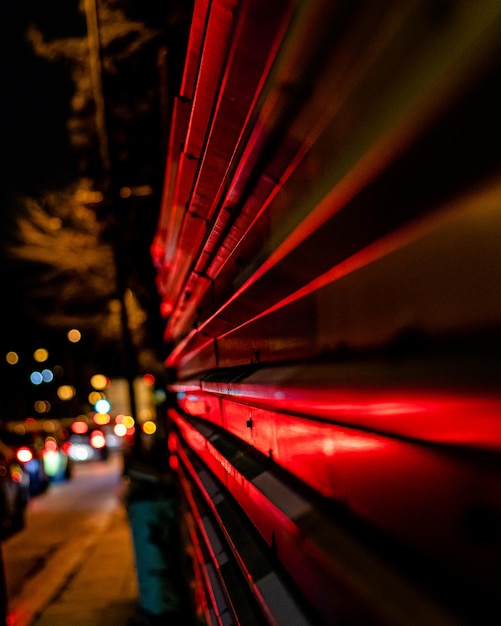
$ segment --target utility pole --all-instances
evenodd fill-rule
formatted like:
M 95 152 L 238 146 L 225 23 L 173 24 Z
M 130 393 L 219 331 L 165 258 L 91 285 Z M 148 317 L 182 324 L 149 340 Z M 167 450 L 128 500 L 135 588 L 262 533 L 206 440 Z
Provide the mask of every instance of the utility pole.
M 125 356 L 125 368 L 129 394 L 131 414 L 136 423 L 134 443 L 136 455 L 140 452 L 141 443 L 140 430 L 138 420 L 134 382 L 137 372 L 137 356 L 130 329 L 125 297 L 126 289 L 125 273 L 123 267 L 123 259 L 122 240 L 119 221 L 116 216 L 116 209 L 115 204 L 119 197 L 114 181 L 112 163 L 110 155 L 109 139 L 106 104 L 103 83 L 101 41 L 97 0 L 85 0 L 85 11 L 86 15 L 90 65 L 93 94 L 95 105 L 96 126 L 98 137 L 100 157 L 104 174 L 105 184 L 104 196 L 106 201 L 111 208 L 113 247 L 115 263 L 117 295 L 120 303 L 120 313 L 122 337 Z

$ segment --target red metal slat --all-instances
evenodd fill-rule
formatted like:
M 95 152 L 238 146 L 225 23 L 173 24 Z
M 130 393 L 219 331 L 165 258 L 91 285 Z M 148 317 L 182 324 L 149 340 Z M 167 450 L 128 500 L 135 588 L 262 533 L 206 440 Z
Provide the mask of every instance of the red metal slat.
M 247 127 L 251 113 L 276 54 L 277 49 L 282 37 L 284 28 L 288 21 L 291 0 L 278 0 L 271 5 L 265 0 L 246 0 L 239 6 L 238 23 L 235 30 L 209 132 L 208 140 L 191 206 L 191 211 L 205 216 L 210 220 L 217 206 L 221 185 L 242 138 L 242 134 Z
M 222 69 L 226 56 L 226 48 L 234 26 L 234 0 L 222 0 L 218 2 L 211 3 L 209 13 L 204 26 L 204 36 L 198 70 L 189 123 L 185 139 L 182 160 L 179 166 L 172 206 L 167 208 L 175 217 L 171 219 L 172 224 L 168 231 L 167 254 L 170 269 L 167 282 L 164 289 L 174 301 L 178 294 L 171 284 L 178 280 L 180 269 L 193 252 L 192 248 L 179 245 L 179 238 L 185 221 L 185 217 L 199 165 L 208 126 L 210 122 L 214 100 L 217 95 Z M 198 53 L 199 35 L 193 40 L 195 64 Z M 177 248 L 175 258 L 171 257 L 173 247 Z M 202 15 L 199 20 L 201 28 Z
M 166 174 L 157 232 L 152 253 L 156 266 L 164 265 L 163 256 L 167 253 L 167 267 L 169 267 L 173 257 L 172 249 L 175 244 L 177 230 L 176 223 L 179 219 L 175 215 L 178 211 L 174 203 L 175 187 L 180 156 L 184 145 L 191 111 L 194 86 L 200 60 L 201 49 L 207 16 L 209 0 L 195 0 L 194 5 L 181 86 L 179 96 L 175 97 L 170 132 L 167 159 Z M 162 281 L 166 284 L 166 277 L 162 277 Z
M 408 623 L 423 624 L 429 620 L 438 624 L 454 623 L 438 608 L 428 601 L 422 590 L 416 593 L 399 574 L 357 545 L 329 520 L 313 510 L 310 503 L 289 489 L 286 484 L 276 479 L 267 471 L 249 480 L 221 454 L 215 445 L 214 435 L 203 435 L 172 410 L 170 415 L 177 425 L 184 439 L 236 499 L 243 510 L 270 546 L 274 545 L 277 557 L 321 616 L 324 624 L 332 624 L 332 615 L 342 611 L 340 594 L 348 605 L 351 618 L 371 615 L 378 622 L 390 624 Z M 372 488 L 375 500 L 379 492 Z
M 292 597 L 285 589 L 282 583 L 275 574 L 265 569 L 259 573 L 268 580 L 268 584 L 263 583 L 262 579 L 255 579 L 249 570 L 245 561 L 235 543 L 235 538 L 231 536 L 219 514 L 216 504 L 212 498 L 213 494 L 209 492 L 187 456 L 179 446 L 179 458 L 202 495 L 218 524 L 234 556 L 253 595 L 263 614 L 263 618 L 269 626 L 279 626 L 287 620 L 290 614 L 294 614 L 296 622 L 303 626 L 307 626 L 311 623 L 303 614 L 302 609 L 296 604 L 297 598 Z M 193 508 L 196 504 L 191 496 L 191 489 L 187 480 L 182 478 L 183 487 Z M 273 586 L 273 593 L 265 593 L 263 587 Z M 222 494 L 219 494 L 218 505 L 222 503 Z M 198 524 L 203 525 L 201 518 Z M 209 544 L 209 552 L 213 552 Z M 236 616 L 239 611 L 235 611 Z
M 497 242 L 501 227 L 501 215 L 498 210 L 499 184 L 477 189 L 445 207 L 443 214 L 416 221 L 359 251 L 321 274 L 321 269 L 329 259 L 343 252 L 353 239 L 348 228 L 328 229 L 323 235 L 332 239 L 331 249 L 318 257 L 319 246 L 316 238 L 312 239 L 308 248 L 300 248 L 272 270 L 267 278 L 249 278 L 247 289 L 236 290 L 225 302 L 219 313 L 198 325 L 198 330 L 217 339 L 221 366 L 250 364 L 258 353 L 261 362 L 290 358 L 310 357 L 335 350 L 341 344 L 356 350 L 388 345 L 401 335 L 412 329 L 434 339 L 445 333 L 457 337 L 458 344 L 471 333 L 482 333 L 499 327 L 501 318 L 501 294 L 491 286 L 501 279 L 500 249 Z M 306 276 L 318 273 L 318 277 L 301 287 Z M 312 258 L 311 266 L 301 262 L 303 258 Z M 290 295 L 277 302 L 288 289 Z M 320 257 L 320 266 L 312 261 Z
M 204 522 L 199 511 L 192 493 L 190 484 L 181 467 L 178 467 L 178 473 L 179 481 L 193 517 L 198 533 L 190 526 L 190 538 L 195 558 L 199 568 L 199 577 L 198 585 L 202 587 L 199 591 L 205 590 L 204 598 L 201 608 L 204 612 L 207 623 L 222 626 L 225 622 L 226 616 L 225 607 L 218 601 L 222 595 L 226 601 L 231 600 L 220 589 L 221 579 L 217 580 L 217 594 L 214 588 L 214 583 L 208 571 L 208 567 L 212 564 L 217 572 L 218 568 L 218 559 L 210 542 L 205 527 Z M 199 534 L 210 557 L 210 561 L 204 558 L 201 544 L 200 544 Z M 209 604 L 213 610 L 209 612 Z M 183 455 L 180 449 L 178 454 Z
M 218 363 L 216 346 L 212 338 L 197 333 L 193 333 L 192 338 L 193 342 L 189 342 L 190 348 L 181 354 L 174 348 L 167 358 L 166 363 L 167 367 L 177 368 L 179 373 L 182 371 L 185 377 L 190 377 L 201 373 L 201 372 L 216 368 Z
M 180 96 L 185 99 L 192 101 L 194 96 L 194 92 L 199 68 L 202 49 L 206 29 L 209 7 L 212 0 L 195 0 L 192 17 L 182 80 L 180 88 Z
M 387 254 L 388 250 L 384 250 L 389 241 L 381 241 L 356 251 L 355 239 L 349 232 L 362 234 L 369 231 L 357 229 L 356 225 L 372 218 L 374 212 L 372 204 L 379 204 L 380 199 L 377 194 L 371 199 L 369 192 L 358 204 L 359 208 L 363 203 L 366 208 L 363 215 L 353 211 L 351 229 L 337 228 L 338 222 L 334 219 L 328 230 L 339 233 L 339 237 L 353 244 L 353 253 L 344 264 L 333 263 L 330 269 L 315 262 L 307 270 L 304 258 L 323 259 L 322 263 L 327 263 L 328 253 L 335 250 L 335 246 L 326 246 L 324 240 L 329 238 L 327 232 L 322 233 L 321 227 L 329 213 L 335 213 L 339 207 L 338 200 L 345 195 L 339 186 L 326 196 L 326 206 L 317 205 L 313 211 L 317 216 L 309 216 L 280 241 L 283 231 L 282 227 L 299 197 L 305 197 L 304 188 L 319 189 L 324 185 L 319 179 L 311 176 L 311 171 L 325 171 L 326 160 L 338 158 L 332 152 L 333 139 L 335 139 L 340 121 L 338 121 L 321 141 L 314 159 L 291 179 L 291 190 L 280 189 L 281 200 L 274 203 L 276 207 L 270 210 L 271 215 L 263 217 L 264 227 L 256 231 L 251 248 L 244 248 L 242 256 L 243 264 L 247 263 L 246 275 L 235 281 L 236 270 L 229 267 L 227 274 L 222 277 L 222 286 L 217 279 L 213 292 L 221 295 L 222 299 L 212 302 L 212 308 L 206 308 L 199 328 L 215 338 L 227 333 L 231 325 L 235 327 L 248 322 L 252 316 L 263 314 L 266 308 L 272 313 L 272 306 L 285 306 L 294 298 L 313 293 L 314 289 L 321 289 L 329 281 L 336 280 L 344 270 L 353 271 L 358 266 L 369 263 L 380 254 Z M 239 363 L 245 362 L 249 355 L 244 355 L 240 358 L 234 354 L 234 346 L 252 343 L 252 333 L 243 331 L 221 344 L 221 354 L 228 354 L 224 360 L 225 364 L 234 359 Z M 194 315 L 195 302 L 193 302 L 178 319 L 178 336 L 184 336 Z M 277 345 L 284 342 L 279 336 L 268 352 L 265 348 L 266 340 L 256 332 L 256 342 L 260 344 L 256 349 L 262 353 L 274 353 Z M 339 339 L 327 336 L 319 339 L 324 345 L 313 345 L 313 351 L 325 349 L 325 343 L 329 349 Z M 408 171 L 412 173 L 410 182 L 404 186 L 408 190 L 416 171 L 423 167 L 423 159 L 412 164 Z M 424 211 L 438 208 L 433 199 L 427 196 L 420 204 Z M 281 325 L 288 315 L 285 310 L 281 316 L 274 316 L 278 322 L 270 321 L 268 332 L 272 332 L 275 324 Z M 220 320 L 212 319 L 213 328 L 206 328 L 207 317 L 214 313 L 220 305 Z M 238 260 L 239 251 L 233 248 L 238 233 L 228 241 L 228 249 L 234 249 L 232 261 Z M 387 341 L 389 336 L 387 332 L 398 332 L 399 329 L 390 329 L 385 333 L 376 334 L 374 341 Z M 394 214 L 401 220 L 407 218 L 400 207 L 409 205 L 402 199 L 398 204 L 398 210 Z M 241 288 L 241 292 L 237 295 L 233 292 L 225 301 L 224 299 L 235 284 Z M 389 160 L 382 159 L 378 161 L 378 171 L 387 166 Z M 263 248 L 256 257 L 256 246 L 260 239 L 263 244 Z M 428 162 L 433 152 L 433 146 L 429 154 L 423 153 L 420 156 Z M 382 224 L 376 225 L 380 230 L 379 235 L 374 231 L 373 236 L 385 235 L 381 230 L 384 220 L 380 219 Z M 472 62 L 472 68 L 483 56 L 479 54 Z M 276 230 L 266 229 L 266 223 L 273 223 Z M 280 356 L 276 353 L 275 358 L 289 357 L 290 351 Z M 303 326 L 310 323 L 308 319 L 298 321 Z M 305 202 L 313 202 L 316 191 Z M 250 262 L 245 252 L 253 255 L 254 259 Z M 260 323 L 255 327 L 259 330 L 267 325 Z M 393 153 L 394 159 L 401 154 L 398 150 Z M 280 299 L 279 288 L 283 297 L 281 304 L 276 301 Z M 463 28 L 462 20 L 458 20 L 458 28 Z M 262 305 L 260 314 L 257 310 L 258 302 Z M 385 315 L 388 321 L 395 318 L 391 315 Z M 311 337 L 305 337 L 305 348 Z M 385 210 L 383 217 L 393 212 Z M 365 329 L 371 325 L 365 319 Z M 429 121 L 428 116 L 423 114 L 423 120 Z M 241 286 L 245 276 L 249 280 Z M 330 297 L 321 295 L 322 300 L 326 300 Z M 445 34 L 450 38 L 451 33 L 446 30 Z M 297 308 L 291 306 L 291 312 L 295 312 Z M 412 105 L 407 113 L 412 115 Z M 371 165 L 371 177 L 375 171 Z M 380 185 L 387 189 L 385 181 Z M 303 353 L 299 351 L 296 355 L 302 357 Z M 349 178 L 353 184 L 353 177 L 350 173 Z M 432 106 L 432 98 L 427 105 Z M 223 315 L 222 307 L 227 308 Z M 231 348 L 226 351 L 225 344 Z M 261 266 L 257 265 L 257 261 L 261 261 Z M 453 163 L 449 169 L 454 170 Z M 448 145 L 451 141 L 444 141 Z M 298 337 L 299 344 L 302 338 Z M 399 315 L 402 320 L 404 315 Z
M 206 140 L 187 210 L 209 222 L 219 208 L 218 204 L 229 168 L 246 127 L 267 72 L 272 61 L 285 24 L 287 20 L 289 0 L 280 0 L 271 7 L 266 1 L 243 2 L 238 13 L 238 22 L 232 41 L 218 97 L 207 123 Z M 193 296 L 193 284 L 204 271 L 202 259 L 211 254 L 211 236 L 204 243 L 206 231 L 194 232 L 186 220 L 180 233 L 177 247 L 186 252 L 176 267 L 175 278 L 170 287 L 171 292 L 178 295 L 181 306 L 185 297 L 181 291 L 188 292 Z M 175 336 L 181 333 L 177 317 L 169 320 L 168 334 Z M 195 272 L 183 287 L 189 267 L 194 259 Z M 255 46 L 255 37 L 259 38 L 260 46 Z M 199 154 L 188 145 L 189 152 Z M 196 252 L 203 245 L 203 252 Z M 223 217 L 226 212 L 223 208 Z
M 167 159 L 165 179 L 157 229 L 151 251 L 154 264 L 157 268 L 168 268 L 173 256 L 172 249 L 167 253 L 169 240 L 172 246 L 172 238 L 176 230 L 177 213 L 174 204 L 175 185 L 185 136 L 188 124 L 191 107 L 189 102 L 176 98 L 174 103 Z M 162 277 L 162 283 L 166 282 L 166 277 Z
M 500 401 L 465 400 L 461 397 L 405 395 L 395 396 L 358 391 L 307 391 L 301 397 L 301 390 L 270 389 L 266 392 L 242 393 L 247 403 L 230 400 L 242 388 L 236 384 L 225 391 L 221 406 L 207 392 L 179 392 L 179 406 L 187 413 L 219 425 L 242 441 L 252 446 L 325 497 L 341 502 L 354 514 L 375 526 L 435 557 L 445 558 L 467 573 L 469 567 L 491 572 L 500 555 L 494 544 L 488 541 L 481 547 L 470 543 L 462 524 L 469 514 L 477 509 L 488 511 L 492 518 L 501 518 L 501 473 L 487 460 L 482 463 L 459 454 L 453 457 L 451 448 L 431 448 L 400 439 L 403 434 L 428 432 L 429 440 L 455 445 L 460 440 L 462 450 L 477 443 L 479 430 L 482 445 L 499 450 L 501 445 Z M 311 415 L 303 418 L 261 407 L 265 395 L 270 405 L 277 404 L 292 413 L 311 410 Z M 313 419 L 315 412 L 331 416 L 337 423 Z M 361 430 L 359 421 L 371 426 L 373 430 Z M 367 417 L 359 419 L 359 410 Z

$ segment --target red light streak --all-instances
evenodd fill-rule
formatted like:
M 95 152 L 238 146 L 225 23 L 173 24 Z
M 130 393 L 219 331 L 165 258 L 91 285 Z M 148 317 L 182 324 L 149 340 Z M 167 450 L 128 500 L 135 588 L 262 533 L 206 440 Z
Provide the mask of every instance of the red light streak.
M 485 395 L 437 393 L 417 390 L 345 389 L 334 389 L 242 384 L 223 385 L 203 383 L 206 393 L 218 395 L 232 401 L 274 411 L 280 411 L 327 420 L 353 427 L 415 439 L 439 443 L 501 450 L 501 397 Z

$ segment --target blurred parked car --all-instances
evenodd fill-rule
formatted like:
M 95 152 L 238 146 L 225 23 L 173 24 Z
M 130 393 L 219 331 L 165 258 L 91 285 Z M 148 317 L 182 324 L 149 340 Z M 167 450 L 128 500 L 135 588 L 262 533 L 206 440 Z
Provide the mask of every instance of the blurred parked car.
M 30 479 L 22 464 L 17 460 L 15 452 L 1 440 L 0 442 L 0 540 L 6 539 L 24 527 L 25 511 L 29 498 L 29 485 Z
M 109 450 L 105 435 L 103 431 L 99 429 L 91 429 L 83 433 L 71 433 L 69 439 L 71 446 L 69 449 L 70 458 L 74 461 L 78 462 L 102 460 L 107 460 L 109 455 Z
M 41 429 L 28 429 L 18 426 L 14 428 L 3 428 L 0 437 L 16 451 L 17 457 L 24 465 L 30 476 L 30 495 L 37 495 L 43 492 L 51 482 L 58 482 L 69 479 L 71 475 L 71 460 L 69 454 L 69 433 L 64 428 L 56 429 L 49 433 Z
M 72 461 L 69 452 L 71 445 L 69 440 L 69 436 L 62 436 L 60 432 L 45 435 L 44 440 L 43 455 L 43 459 L 45 471 L 49 478 L 49 482 L 59 482 L 67 480 L 71 478 L 71 473 Z
M 17 460 L 22 463 L 29 476 L 29 490 L 30 496 L 35 496 L 44 492 L 47 488 L 49 484 L 49 477 L 46 472 L 43 457 L 43 439 L 30 432 L 19 432 L 4 428 L 0 436 L 4 443 L 14 450 Z

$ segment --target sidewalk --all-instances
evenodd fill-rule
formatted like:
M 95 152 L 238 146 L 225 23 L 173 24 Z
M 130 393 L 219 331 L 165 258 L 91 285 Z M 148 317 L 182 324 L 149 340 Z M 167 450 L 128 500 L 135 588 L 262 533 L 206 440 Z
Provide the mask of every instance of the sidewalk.
M 11 579 L 12 585 L 9 590 L 7 626 L 153 626 L 167 623 L 171 626 L 189 626 L 195 618 L 191 604 L 191 580 L 185 579 L 183 551 L 177 530 L 176 493 L 173 483 L 162 476 L 162 480 L 139 464 L 129 465 L 124 481 L 123 461 L 116 458 L 110 472 L 97 473 L 92 489 L 102 487 L 105 498 L 93 513 L 86 512 L 85 523 L 77 526 L 82 531 L 68 535 L 70 539 L 55 545 L 48 553 L 40 549 L 43 542 L 37 542 L 30 558 L 29 575 L 24 579 Z M 64 522 L 71 524 L 72 515 L 78 515 L 76 495 L 85 483 L 79 473 L 71 483 L 62 485 L 57 497 L 63 495 L 71 513 Z M 8 547 L 7 563 L 17 562 L 16 541 L 23 541 L 21 532 Z M 43 537 L 44 523 L 38 529 L 37 537 Z M 38 559 L 43 564 L 34 571 Z M 134 542 L 139 546 L 138 555 L 134 549 Z M 106 495 L 111 487 L 113 496 Z M 115 491 L 115 478 L 119 479 Z M 170 555 L 165 561 L 163 555 Z
M 116 509 L 110 512 L 107 518 L 89 542 L 85 550 L 75 562 L 70 563 L 57 589 L 50 590 L 51 595 L 32 599 L 30 611 L 30 598 L 25 598 L 20 607 L 11 607 L 11 622 L 12 626 L 79 626 L 140 626 L 138 607 L 138 593 L 132 540 L 126 512 L 122 504 L 118 504 Z M 39 587 L 38 595 L 43 592 Z

